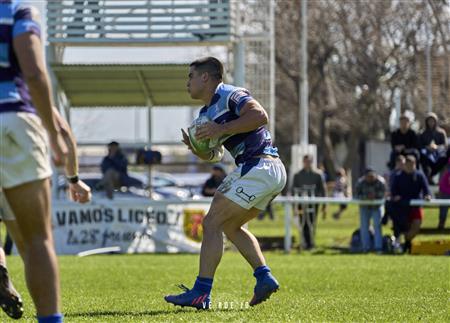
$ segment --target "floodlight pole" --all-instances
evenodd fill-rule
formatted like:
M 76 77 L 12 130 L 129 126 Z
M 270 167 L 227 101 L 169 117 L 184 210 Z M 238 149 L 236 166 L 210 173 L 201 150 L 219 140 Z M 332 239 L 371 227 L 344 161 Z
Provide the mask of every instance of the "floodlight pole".
M 270 61 L 270 74 L 269 79 L 270 85 L 269 111 L 269 129 L 271 134 L 272 140 L 275 140 L 276 120 L 276 105 L 275 82 L 276 82 L 275 77 L 275 68 L 276 64 L 275 59 L 275 0 L 270 0 Z
M 299 104 L 299 144 L 305 147 L 309 144 L 308 131 L 308 126 L 309 122 L 308 117 L 308 77 L 307 64 L 308 60 L 307 47 L 307 4 L 308 4 L 307 0 L 301 0 L 301 29 L 300 33 L 301 37 L 300 41 L 301 45 L 300 52 L 300 76 L 299 93 L 300 97 Z

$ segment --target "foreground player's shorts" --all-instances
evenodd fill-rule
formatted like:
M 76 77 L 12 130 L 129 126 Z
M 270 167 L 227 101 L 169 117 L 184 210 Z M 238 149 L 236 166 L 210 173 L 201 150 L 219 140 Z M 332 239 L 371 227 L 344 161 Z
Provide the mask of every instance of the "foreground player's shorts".
M 49 150 L 47 142 L 47 135 L 39 117 L 31 113 L 21 112 L 6 112 L 0 114 L 0 188 L 11 188 L 26 183 L 50 177 L 52 173 L 49 158 Z
M 222 193 L 229 199 L 246 209 L 257 208 L 264 211 L 268 204 L 281 192 L 285 185 L 287 179 L 285 167 L 279 158 L 255 158 L 241 164 L 231 173 L 227 176 L 217 190 Z

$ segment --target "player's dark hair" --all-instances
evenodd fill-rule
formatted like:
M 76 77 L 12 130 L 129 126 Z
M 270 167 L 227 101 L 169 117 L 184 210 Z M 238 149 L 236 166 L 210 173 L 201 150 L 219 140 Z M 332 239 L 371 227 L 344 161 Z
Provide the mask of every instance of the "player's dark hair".
M 191 63 L 190 66 L 191 67 L 193 66 L 195 69 L 201 73 L 207 72 L 210 76 L 218 80 L 218 81 L 222 81 L 223 75 L 223 66 L 222 64 L 217 58 L 213 57 L 205 57 L 196 60 Z

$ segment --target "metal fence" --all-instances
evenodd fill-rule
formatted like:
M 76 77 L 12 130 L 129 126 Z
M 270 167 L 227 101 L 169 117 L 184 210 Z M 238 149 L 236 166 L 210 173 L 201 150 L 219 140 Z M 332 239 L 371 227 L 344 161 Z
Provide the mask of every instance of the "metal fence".
M 278 197 L 273 201 L 284 205 L 284 222 L 285 226 L 284 245 L 284 251 L 288 253 L 291 249 L 292 237 L 291 224 L 291 220 L 293 217 L 294 208 L 299 205 L 322 204 L 340 204 L 371 205 L 378 205 L 380 206 L 385 204 L 385 200 L 360 200 L 348 198 L 338 198 L 316 197 Z M 413 206 L 438 207 L 441 206 L 450 206 L 450 199 L 432 199 L 429 201 L 416 199 L 418 200 L 411 200 L 409 205 Z

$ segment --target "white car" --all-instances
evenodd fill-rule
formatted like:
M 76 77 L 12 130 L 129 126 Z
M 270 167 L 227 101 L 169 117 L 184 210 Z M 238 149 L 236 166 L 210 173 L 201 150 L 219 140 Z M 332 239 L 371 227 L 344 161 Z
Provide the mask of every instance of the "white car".
M 153 200 L 158 200 L 171 198 L 182 199 L 197 198 L 196 194 L 191 193 L 193 192 L 192 187 L 184 188 L 182 183 L 176 180 L 175 177 L 167 173 L 153 172 L 151 190 L 148 181 L 148 175 L 134 172 L 130 172 L 129 174 L 131 185 L 122 187 L 119 189 L 115 190 L 114 197 L 139 197 L 150 198 L 150 191 Z M 79 175 L 79 178 L 91 188 L 93 196 L 105 197 L 104 191 L 98 185 L 102 177 L 102 173 L 85 173 Z M 64 176 L 60 176 L 58 180 L 59 191 L 66 191 L 67 187 L 67 183 Z

